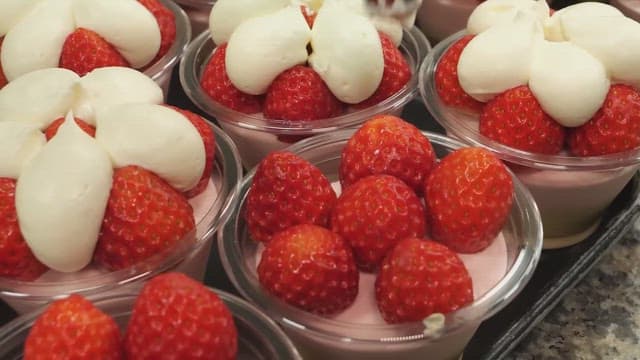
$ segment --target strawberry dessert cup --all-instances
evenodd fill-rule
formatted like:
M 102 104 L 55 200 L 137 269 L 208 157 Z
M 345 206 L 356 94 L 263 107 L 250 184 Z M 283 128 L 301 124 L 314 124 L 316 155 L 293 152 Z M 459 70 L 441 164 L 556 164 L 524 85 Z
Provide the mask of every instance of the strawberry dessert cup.
M 498 2 L 491 0 L 478 7 L 470 18 L 467 31 L 462 31 L 443 40 L 425 59 L 420 70 L 420 91 L 424 102 L 436 121 L 443 126 L 449 135 L 474 146 L 482 146 L 491 150 L 510 166 L 512 170 L 531 192 L 540 210 L 545 236 L 544 249 L 570 246 L 587 238 L 598 226 L 602 213 L 624 187 L 640 167 L 640 143 L 636 140 L 640 97 L 632 79 L 640 73 L 633 67 L 621 70 L 637 54 L 637 50 L 631 50 L 623 55 L 615 50 L 607 60 L 595 47 L 598 42 L 614 44 L 608 39 L 600 39 L 589 31 L 602 20 L 617 28 L 620 39 L 640 35 L 640 26 L 608 5 L 587 2 L 569 7 L 550 15 L 545 3 L 532 1 L 519 3 L 527 8 L 505 10 L 500 16 L 513 16 L 492 25 L 491 10 Z M 542 45 L 534 48 L 532 57 L 520 57 L 522 63 L 492 75 L 494 81 L 481 74 L 491 72 L 482 61 L 497 61 L 473 57 L 489 53 L 488 48 L 496 46 L 501 54 L 517 50 L 506 42 L 489 40 L 507 33 L 514 36 L 530 35 Z M 528 59 L 534 59 L 530 68 L 527 64 Z M 473 92 L 471 97 L 463 87 Z M 484 40 L 484 48 L 478 46 Z
M 297 360 L 301 358 L 292 343 L 275 323 L 258 309 L 244 300 L 220 290 L 207 288 L 218 296 L 232 315 L 237 331 L 237 356 L 241 359 Z M 0 357 L 4 359 L 23 359 L 25 343 L 34 324 L 45 308 L 38 308 L 20 316 L 0 329 Z M 113 318 L 120 330 L 124 331 L 131 317 L 132 311 L 140 290 L 140 286 L 128 289 L 121 294 L 101 295 L 89 298 L 92 304 L 104 313 Z
M 266 15 L 246 14 L 247 19 L 226 22 L 221 19 L 233 6 L 231 1 L 217 1 L 211 12 L 210 31 L 202 33 L 191 42 L 180 65 L 180 78 L 186 94 L 202 110 L 215 119 L 237 144 L 245 168 L 251 168 L 270 151 L 283 148 L 303 138 L 344 128 L 357 126 L 373 115 L 383 113 L 400 114 L 404 106 L 415 97 L 415 88 L 417 84 L 417 65 L 431 48 L 423 33 L 413 26 L 403 28 L 399 22 L 379 23 L 356 10 L 345 8 L 349 2 L 327 2 L 317 10 L 299 10 L 299 6 L 285 6 L 286 0 L 279 10 L 263 10 Z M 334 25 L 346 39 L 332 39 L 336 34 L 326 34 Z M 360 46 L 360 37 L 343 35 L 351 32 L 361 33 L 364 45 Z M 343 48 L 348 50 L 342 58 L 336 54 Z M 354 30 L 349 30 L 351 20 L 358 25 Z M 246 49 L 257 49 L 251 54 L 244 54 Z M 364 3 L 352 2 L 357 5 L 364 9 Z
M 262 264 L 264 246 L 250 237 L 247 222 L 243 214 L 247 214 L 247 194 L 256 174 L 255 168 L 242 181 L 238 195 L 240 200 L 217 236 L 223 267 L 241 294 L 262 309 L 282 326 L 305 359 L 394 359 L 421 359 L 427 357 L 435 359 L 457 359 L 481 322 L 494 314 L 508 304 L 526 284 L 535 269 L 542 245 L 542 231 L 536 206 L 526 188 L 512 175 L 514 188 L 513 205 L 504 226 L 495 240 L 481 252 L 459 255 L 468 270 L 473 282 L 473 300 L 467 305 L 446 314 L 435 312 L 422 322 L 416 321 L 399 324 L 387 324 L 380 316 L 373 295 L 375 274 L 361 271 L 356 299 L 344 311 L 331 315 L 319 316 L 290 305 L 267 292 L 259 279 L 258 263 Z M 339 188 L 339 165 L 345 146 L 354 133 L 355 129 L 345 129 L 304 140 L 286 149 L 317 167 L 327 178 L 334 188 Z M 437 134 L 422 133 L 431 143 L 438 158 L 464 146 L 459 142 Z M 272 243 L 267 243 L 267 252 L 275 243 L 280 235 L 310 226 L 302 225 L 282 231 L 271 239 Z M 330 278 L 326 281 L 327 287 L 334 281 Z
M 5 5 L 9 8 L 0 11 L 0 89 L 8 82 L 28 72 L 51 67 L 67 68 L 82 76 L 96 68 L 110 66 L 127 66 L 143 72 L 160 85 L 166 94 L 173 69 L 180 59 L 191 37 L 191 29 L 188 17 L 178 5 L 170 0 L 84 1 L 72 1 L 38 0 Z M 25 42 L 32 45 L 24 47 Z

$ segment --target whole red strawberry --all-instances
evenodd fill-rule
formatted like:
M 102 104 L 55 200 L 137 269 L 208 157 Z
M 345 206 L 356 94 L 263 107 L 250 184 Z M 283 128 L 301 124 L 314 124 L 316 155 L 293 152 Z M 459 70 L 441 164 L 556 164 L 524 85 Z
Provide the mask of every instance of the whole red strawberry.
M 308 224 L 304 224 L 291 227 L 274 235 L 264 251 L 257 269 L 260 283 L 269 293 L 294 306 L 319 315 L 329 315 L 337 313 L 345 309 L 352 304 L 356 297 L 358 292 L 359 273 L 356 267 L 351 250 L 339 235 L 319 226 Z
M 213 169 L 216 145 L 215 140 L 215 135 L 210 125 L 200 116 L 190 111 L 171 106 L 167 106 L 169 107 L 185 116 L 194 126 L 199 133 L 203 141 L 206 156 L 205 163 L 205 167 L 201 179 L 195 187 L 185 192 L 185 196 L 191 198 L 203 192 L 206 188 L 209 182 Z
M 165 55 L 172 45 L 175 40 L 176 34 L 176 30 L 175 17 L 172 11 L 166 7 L 158 0 L 138 0 L 143 6 L 149 10 L 156 19 L 159 26 L 161 37 L 161 44 L 158 53 L 155 58 L 151 63 L 152 64 Z
M 474 99 L 463 90 L 459 82 L 457 68 L 460 56 L 467 44 L 473 39 L 474 35 L 468 35 L 463 37 L 453 44 L 444 54 L 439 61 L 435 73 L 435 82 L 436 90 L 441 101 L 446 105 L 474 112 L 480 112 L 484 104 Z
M 513 183 L 510 175 L 501 161 L 488 151 L 480 148 L 461 148 L 445 156 L 426 181 L 425 198 L 428 217 L 434 239 L 443 243 L 455 251 L 463 253 L 473 253 L 478 252 L 489 246 L 502 228 L 510 212 L 513 198 Z
M 97 68 L 113 66 L 118 66 L 129 67 L 128 63 L 120 53 L 109 43 L 98 34 L 90 30 L 83 28 L 79 28 L 67 36 L 63 46 L 59 62 L 59 66 L 73 71 L 79 75 L 83 76 L 88 73 Z
M 56 135 L 59 128 L 64 122 L 66 118 L 58 118 L 51 123 L 44 131 L 47 142 Z M 92 137 L 95 137 L 95 133 L 96 129 L 84 121 L 78 118 L 74 118 L 75 121 L 79 128 Z
M 332 213 L 331 220 L 331 227 L 333 231 L 341 235 L 352 248 L 357 263 L 360 268 L 367 271 L 375 270 L 386 255 L 400 240 L 409 237 L 423 237 L 426 232 L 425 213 L 424 208 L 417 195 L 402 181 L 392 176 L 386 175 L 372 175 L 358 181 L 341 194 Z
M 473 300 L 472 281 L 466 268 L 456 253 L 443 245 L 427 239 L 410 238 L 400 241 L 384 260 L 375 283 L 375 294 L 378 307 L 384 320 L 389 323 L 398 323 L 420 321 L 434 313 L 446 314 L 470 304 Z
M 564 127 L 547 115 L 544 111 L 528 86 L 524 85 L 507 90 L 490 101 L 484 106 L 479 119 L 479 129 L 481 134 L 502 144 L 518 149 L 535 153 L 546 154 L 558 154 L 564 146 L 565 132 Z
M 121 269 L 135 264 L 152 256 L 167 251 L 184 239 L 195 226 L 193 211 L 186 198 L 157 175 L 137 166 L 128 166 L 114 170 L 112 187 L 94 256 L 96 262 L 110 269 Z
M 422 192 L 425 179 L 434 166 L 436 160 L 434 151 L 428 139 L 414 126 L 397 117 L 389 115 L 379 115 L 365 122 L 360 129 L 355 132 L 343 150 L 339 170 L 339 174 L 342 186 L 347 187 L 364 177 L 374 174 L 386 174 L 395 176 L 404 181 L 418 193 Z
M 0 276 L 21 280 L 28 281 L 34 280 L 47 271 L 47 267 L 38 261 L 23 238 L 20 230 L 15 207 L 15 194 L 16 180 L 7 178 L 0 178 Z
M 245 216 L 250 234 L 255 241 L 268 242 L 272 235 L 293 225 L 308 223 L 327 227 L 330 213 L 336 201 L 336 196 L 329 182 L 319 169 L 307 161 L 292 153 L 284 151 L 277 151 L 268 155 L 259 163 L 246 201 Z
M 204 69 L 200 83 L 203 90 L 210 98 L 225 106 L 237 111 L 248 114 L 258 113 L 262 111 L 262 97 L 248 94 L 242 92 L 233 85 L 227 74 L 225 62 L 226 52 L 226 44 L 217 47 L 209 62 Z
M 390 97 L 399 91 L 408 83 L 411 78 L 412 74 L 411 70 L 401 51 L 396 47 L 391 39 L 383 33 L 379 33 L 382 45 L 384 61 L 384 67 L 382 79 L 378 87 L 371 97 L 353 106 L 358 109 L 363 109 L 377 104 Z
M 4 74 L 1 62 L 0 63 L 0 89 L 5 86 L 8 82 L 6 77 Z M 2 45 L 4 38 L 5 37 L 0 37 L 0 55 L 1 53 Z
M 630 86 L 618 84 L 611 86 L 603 105 L 593 117 L 585 125 L 569 130 L 568 141 L 571 153 L 578 156 L 594 156 L 610 154 L 638 148 L 640 144 L 640 93 Z
M 201 284 L 181 273 L 165 273 L 151 279 L 144 287 L 136 300 L 124 337 L 124 350 L 127 359 L 143 360 L 168 359 L 209 359 L 230 360 L 236 358 L 237 348 L 237 332 L 232 315 L 226 306 L 215 293 Z
M 266 118 L 288 120 L 313 120 L 329 118 L 340 115 L 343 111 L 343 105 L 332 93 L 322 79 L 312 68 L 300 64 L 284 71 L 274 79 L 267 92 L 264 104 L 264 114 Z
M 25 342 L 24 355 L 24 360 L 50 359 L 79 360 L 93 359 L 114 360 L 124 359 L 121 344 L 120 330 L 114 320 L 80 295 L 72 295 L 64 299 L 55 301 L 37 318 Z

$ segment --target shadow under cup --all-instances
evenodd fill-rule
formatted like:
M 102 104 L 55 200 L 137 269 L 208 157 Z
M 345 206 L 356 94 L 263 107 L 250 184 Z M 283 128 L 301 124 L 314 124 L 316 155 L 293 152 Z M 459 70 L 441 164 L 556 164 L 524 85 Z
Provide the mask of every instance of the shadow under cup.
M 516 149 L 503 145 L 480 134 L 478 128 L 478 115 L 466 112 L 444 105 L 436 92 L 434 77 L 439 59 L 454 42 L 463 36 L 464 32 L 459 32 L 442 41 L 426 57 L 420 69 L 419 80 L 419 88 L 423 101 L 437 122 L 445 128 L 448 135 L 458 139 L 472 146 L 482 146 L 492 151 L 506 163 L 532 194 L 539 208 L 544 229 L 544 249 L 567 247 L 585 239 L 597 229 L 602 214 L 631 179 L 640 166 L 640 149 L 602 156 L 586 157 L 579 157 L 564 155 L 542 155 Z
M 21 281 L 0 277 L 0 298 L 6 302 L 18 313 L 25 313 L 73 292 L 86 296 L 118 294 L 127 291 L 131 287 L 160 273 L 168 271 L 177 271 L 182 272 L 201 282 L 204 276 L 213 238 L 221 225 L 230 214 L 237 199 L 236 192 L 242 173 L 239 157 L 234 144 L 223 131 L 212 125 L 216 140 L 216 146 L 213 170 L 208 187 L 203 193 L 189 200 L 194 210 L 196 225 L 195 229 L 184 237 L 174 247 L 130 267 L 115 271 L 111 271 L 92 264 L 77 272 L 71 273 L 61 273 L 50 270 L 35 281 Z
M 531 196 L 524 186 L 514 177 L 514 204 L 508 220 L 501 233 L 504 243 L 500 256 L 504 261 L 505 266 L 496 282 L 483 294 L 478 294 L 473 303 L 466 307 L 443 316 L 429 317 L 433 321 L 428 328 L 422 322 L 392 325 L 380 323 L 376 324 L 364 324 L 321 317 L 295 308 L 266 293 L 260 285 L 256 270 L 261 245 L 249 237 L 243 215 L 246 196 L 255 173 L 255 169 L 245 177 L 241 184 L 235 209 L 218 234 L 218 244 L 223 266 L 234 285 L 244 297 L 255 304 L 282 326 L 305 359 L 357 360 L 362 359 L 430 359 L 434 360 L 457 359 L 481 323 L 504 307 L 520 292 L 532 275 L 540 255 L 542 243 L 542 232 L 538 212 Z M 321 170 L 331 182 L 338 181 L 338 169 L 342 150 L 356 129 L 345 129 L 304 140 L 286 149 L 309 161 Z M 430 140 L 439 158 L 464 145 L 456 141 L 440 135 L 424 133 Z

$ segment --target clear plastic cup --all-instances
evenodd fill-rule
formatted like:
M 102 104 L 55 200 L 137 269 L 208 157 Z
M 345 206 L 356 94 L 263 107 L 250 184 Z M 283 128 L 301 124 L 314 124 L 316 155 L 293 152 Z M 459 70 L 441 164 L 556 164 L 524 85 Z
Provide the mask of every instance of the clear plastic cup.
M 418 25 L 431 41 L 437 42 L 465 28 L 467 23 L 468 18 L 472 12 L 479 4 L 478 0 L 424 0 L 417 13 L 416 21 Z
M 429 317 L 426 325 L 420 322 L 395 325 L 386 324 L 382 321 L 364 324 L 333 318 L 320 317 L 288 305 L 265 292 L 259 282 L 256 271 L 258 259 L 262 246 L 249 237 L 243 215 L 247 192 L 255 173 L 255 169 L 246 176 L 241 184 L 235 209 L 218 234 L 218 243 L 222 264 L 234 285 L 244 297 L 258 306 L 282 326 L 305 359 L 363 360 L 368 359 L 428 359 L 432 360 L 457 359 L 482 321 L 490 317 L 504 307 L 521 291 L 532 275 L 540 255 L 543 235 L 538 212 L 531 196 L 524 186 L 514 177 L 514 204 L 508 220 L 501 233 L 493 244 L 482 254 L 464 255 L 463 261 L 481 261 L 474 267 L 487 272 L 495 273 L 495 268 L 499 269 L 498 275 L 488 282 L 485 278 L 485 290 L 476 292 L 476 280 L 485 275 L 471 273 L 474 284 L 475 301 L 468 306 L 443 316 L 437 315 Z M 304 140 L 287 149 L 313 163 L 334 183 L 338 180 L 338 169 L 342 150 L 356 129 L 346 129 Z M 443 136 L 425 132 L 439 158 L 456 149 L 462 147 L 461 143 Z M 362 287 L 367 280 L 372 285 L 372 275 L 361 273 L 359 295 L 354 304 L 346 312 L 357 312 L 367 305 L 359 299 L 373 301 L 373 289 Z
M 126 291 L 128 285 L 144 281 L 159 273 L 171 270 L 185 273 L 195 279 L 203 280 L 213 238 L 220 225 L 228 217 L 235 206 L 237 186 L 242 176 L 242 170 L 237 150 L 231 140 L 222 130 L 212 125 L 216 138 L 216 151 L 212 176 L 208 187 L 203 193 L 189 200 L 193 207 L 196 224 L 195 230 L 186 235 L 176 246 L 165 253 L 159 254 L 133 266 L 115 271 L 110 271 L 92 264 L 80 271 L 72 273 L 62 273 L 50 270 L 35 281 L 21 281 L 0 277 L 0 298 L 6 302 L 18 313 L 28 312 L 53 300 L 71 293 L 77 293 L 87 296 L 98 294 L 111 294 Z
M 417 69 L 421 60 L 431 48 L 424 35 L 416 27 L 409 30 L 405 30 L 400 49 L 411 67 L 413 74 L 408 84 L 394 95 L 380 103 L 369 108 L 332 118 L 309 121 L 290 121 L 266 119 L 259 114 L 250 115 L 238 112 L 221 105 L 208 97 L 201 88 L 199 79 L 212 54 L 215 49 L 215 45 L 207 31 L 196 37 L 189 46 L 180 65 L 180 79 L 186 94 L 200 109 L 212 117 L 216 118 L 220 125 L 231 137 L 238 147 L 245 168 L 251 168 L 261 160 L 265 155 L 274 150 L 281 149 L 302 138 L 333 131 L 338 129 L 358 126 L 376 114 L 387 113 L 399 115 L 405 105 L 417 95 Z
M 544 248 L 549 249 L 570 246 L 583 240 L 596 230 L 603 212 L 625 186 L 640 166 L 640 149 L 610 155 L 590 157 L 578 157 L 566 155 L 543 155 L 515 149 L 501 144 L 480 134 L 478 128 L 478 115 L 462 111 L 446 106 L 440 101 L 435 87 L 434 76 L 438 61 L 451 44 L 464 35 L 460 32 L 440 42 L 425 59 L 420 70 L 420 91 L 425 104 L 433 116 L 446 130 L 447 134 L 475 146 L 482 146 L 492 151 L 511 166 L 512 170 L 531 192 L 536 201 L 541 214 L 545 235 Z
M 291 342 L 277 325 L 255 307 L 243 300 L 235 296 L 219 290 L 211 289 L 219 296 L 232 313 L 238 333 L 238 359 L 247 360 L 300 360 L 300 356 Z M 39 315 L 43 312 L 45 308 L 40 308 L 15 319 L 0 329 L 0 358 L 6 360 L 15 360 L 22 359 L 24 344 L 31 328 Z M 119 295 L 111 295 L 88 298 L 99 308 L 113 318 L 123 331 L 129 319 L 139 290 L 139 286 Z
M 195 36 L 196 35 L 201 33 L 209 28 L 209 16 L 215 0 L 175 0 L 184 10 L 187 14 L 190 20 L 192 32 Z

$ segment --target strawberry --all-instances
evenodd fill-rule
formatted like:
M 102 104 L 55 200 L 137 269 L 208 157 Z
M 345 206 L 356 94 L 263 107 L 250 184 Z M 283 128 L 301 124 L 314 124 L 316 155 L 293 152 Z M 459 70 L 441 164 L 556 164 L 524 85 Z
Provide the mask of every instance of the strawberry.
M 436 160 L 434 151 L 428 139 L 414 126 L 397 117 L 389 115 L 379 115 L 365 122 L 360 129 L 355 132 L 343 149 L 339 171 L 342 188 L 347 187 L 364 177 L 374 174 L 388 174 L 397 177 L 414 189 L 417 193 L 421 193 L 424 181 L 434 166 Z
M 83 28 L 78 28 L 67 36 L 63 46 L 59 62 L 59 66 L 73 71 L 81 77 L 97 68 L 113 66 L 118 66 L 129 67 L 128 63 L 120 53 L 109 43 L 98 34 L 90 30 Z
M 237 89 L 232 83 L 227 74 L 225 62 L 226 52 L 226 44 L 217 47 L 210 60 L 203 71 L 200 83 L 203 90 L 210 98 L 225 106 L 237 111 L 248 114 L 258 113 L 262 111 L 262 97 L 244 93 Z
M 479 129 L 481 134 L 502 144 L 521 150 L 543 154 L 557 154 L 562 150 L 565 136 L 565 128 L 545 113 L 532 92 L 528 86 L 524 85 L 507 90 L 490 101 L 484 106 L 479 119 Z
M 61 117 L 55 120 L 45 129 L 44 133 L 47 140 L 48 141 L 56 135 L 58 130 L 60 126 L 64 123 L 65 119 Z M 77 125 L 86 133 L 92 137 L 95 137 L 95 133 L 96 129 L 84 121 L 78 118 L 74 118 Z
M 157 175 L 137 166 L 128 166 L 114 170 L 112 186 L 103 221 L 100 235 L 94 255 L 94 260 L 109 269 L 122 269 L 144 260 L 156 254 L 165 252 L 181 242 L 195 227 L 193 211 L 186 198 Z
M 1 61 L 0 64 L 0 89 L 4 87 L 8 82 L 8 81 L 3 71 Z M 5 37 L 0 37 L 0 52 L 1 54 L 2 45 L 4 38 Z
M 423 237 L 426 232 L 425 213 L 424 208 L 418 197 L 411 188 L 397 178 L 387 175 L 371 175 L 360 180 L 344 191 L 338 199 L 331 216 L 331 229 L 342 236 L 352 248 L 358 266 L 365 271 L 374 271 L 386 255 L 395 245 L 399 241 L 408 237 Z
M 463 90 L 459 82 L 457 68 L 460 56 L 467 44 L 473 39 L 474 35 L 466 35 L 453 44 L 445 53 L 439 61 L 435 73 L 435 82 L 436 90 L 441 101 L 446 105 L 474 112 L 480 112 L 484 104 L 474 99 Z
M 245 216 L 250 234 L 255 241 L 268 242 L 272 235 L 293 225 L 308 223 L 327 227 L 330 213 L 336 201 L 336 195 L 327 179 L 318 168 L 307 161 L 292 153 L 284 151 L 277 151 L 269 154 L 259 163 L 246 201 Z
M 216 145 L 215 140 L 215 135 L 210 125 L 200 116 L 190 111 L 167 105 L 170 108 L 180 113 L 188 119 L 194 126 L 199 133 L 203 141 L 206 156 L 205 167 L 203 174 L 198 184 L 193 188 L 184 193 L 186 197 L 191 198 L 203 192 L 206 188 L 209 182 L 213 169 Z
M 90 302 L 80 295 L 74 294 L 64 299 L 53 301 L 36 320 L 27 337 L 24 348 L 24 359 L 54 359 L 77 360 L 93 359 L 114 360 L 124 359 L 121 344 L 120 330 L 114 319 L 97 308 Z
M 176 30 L 175 17 L 172 11 L 166 7 L 158 0 L 139 0 L 137 1 L 150 11 L 155 18 L 159 26 L 161 37 L 161 44 L 158 53 L 155 58 L 150 64 L 154 63 L 166 54 L 170 48 L 172 46 L 176 36 Z
M 379 103 L 390 97 L 399 91 L 408 83 L 411 78 L 412 74 L 411 70 L 401 51 L 396 47 L 391 39 L 385 34 L 380 32 L 379 34 L 382 46 L 384 62 L 383 76 L 379 85 L 375 92 L 370 97 L 354 106 L 357 109 L 362 109 L 370 107 Z
M 398 323 L 420 321 L 434 313 L 446 314 L 470 304 L 473 300 L 472 281 L 465 266 L 457 254 L 442 244 L 426 239 L 408 238 L 399 242 L 396 246 L 384 260 L 375 283 L 375 295 L 378 307 L 384 320 L 389 323 Z
M 478 252 L 489 246 L 502 228 L 510 212 L 513 198 L 513 183 L 510 175 L 501 161 L 488 151 L 480 148 L 461 148 L 444 157 L 427 179 L 425 186 L 425 202 L 427 206 L 428 221 L 431 226 L 434 239 L 443 243 L 455 251 L 463 253 L 473 253 Z
M 264 251 L 257 269 L 259 280 L 262 286 L 270 293 L 291 305 L 319 315 L 332 315 L 345 309 L 353 303 L 358 293 L 359 272 L 356 267 L 351 250 L 340 236 L 324 228 L 309 223 L 291 227 L 274 235 Z
M 311 27 L 312 29 L 317 14 L 310 8 L 308 6 L 304 5 L 300 5 L 301 11 L 310 29 Z
M 343 111 L 343 105 L 332 93 L 322 79 L 312 68 L 300 64 L 284 71 L 276 77 L 267 91 L 264 106 L 264 114 L 266 118 L 288 120 L 313 120 L 330 118 L 340 115 Z
M 0 276 L 26 281 L 34 280 L 47 271 L 47 267 L 38 261 L 33 254 L 28 245 L 22 237 L 17 217 L 15 206 L 15 194 L 16 180 L 7 178 L 0 178 Z
M 227 307 L 215 293 L 203 285 L 181 273 L 164 273 L 150 280 L 143 288 L 136 300 L 124 337 L 124 350 L 127 359 L 143 360 L 148 359 L 211 359 L 228 360 L 236 358 L 237 348 L 237 331 L 232 314 Z
M 634 149 L 640 146 L 640 93 L 635 89 L 626 85 L 617 84 L 611 86 L 603 105 L 589 121 L 583 125 L 569 130 L 568 141 L 571 153 L 578 156 L 594 156 L 610 154 Z

